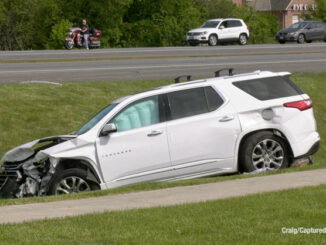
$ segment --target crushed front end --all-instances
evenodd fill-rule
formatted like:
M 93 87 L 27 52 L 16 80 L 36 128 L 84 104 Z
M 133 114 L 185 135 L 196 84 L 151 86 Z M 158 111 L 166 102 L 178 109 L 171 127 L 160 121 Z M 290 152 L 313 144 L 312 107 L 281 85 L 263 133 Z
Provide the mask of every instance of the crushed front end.
M 54 158 L 45 154 L 42 150 L 46 149 L 75 137 L 76 136 L 55 136 L 33 141 L 24 145 L 17 147 L 6 153 L 2 159 L 3 164 L 0 167 L 0 198 L 19 198 L 31 196 L 39 196 L 46 195 L 49 181 L 50 181 L 52 176 L 55 172 L 55 168 L 57 164 L 57 159 Z

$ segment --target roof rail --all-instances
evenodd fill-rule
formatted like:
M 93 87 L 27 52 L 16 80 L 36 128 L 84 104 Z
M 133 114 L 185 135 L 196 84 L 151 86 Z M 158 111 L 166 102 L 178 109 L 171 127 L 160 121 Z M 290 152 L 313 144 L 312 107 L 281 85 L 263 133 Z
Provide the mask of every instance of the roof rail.
M 182 75 L 180 76 L 179 76 L 174 79 L 175 81 L 175 83 L 180 83 L 180 79 L 182 78 L 186 78 L 188 80 L 186 81 L 191 81 L 192 80 L 192 76 L 190 75 Z
M 227 70 L 229 72 L 229 76 L 233 76 L 233 72 L 234 68 L 222 68 L 224 69 L 217 70 L 215 73 L 215 77 L 220 77 L 220 72 Z

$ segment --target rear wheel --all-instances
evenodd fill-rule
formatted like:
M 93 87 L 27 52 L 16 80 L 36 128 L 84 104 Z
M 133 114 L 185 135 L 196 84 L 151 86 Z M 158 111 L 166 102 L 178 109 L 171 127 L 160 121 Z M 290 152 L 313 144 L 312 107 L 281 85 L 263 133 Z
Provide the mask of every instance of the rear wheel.
M 240 45 L 246 45 L 247 43 L 247 41 L 248 39 L 246 34 L 241 34 L 239 37 L 239 41 L 238 41 Z
M 302 44 L 305 42 L 305 38 L 304 34 L 299 34 L 298 38 L 297 43 Z
M 217 44 L 218 39 L 216 35 L 214 34 L 213 34 L 209 36 L 208 42 L 209 46 L 216 46 Z
M 56 195 L 76 193 L 85 192 L 93 190 L 98 190 L 99 186 L 95 183 L 87 179 L 87 173 L 85 170 L 77 168 L 73 168 L 71 169 L 67 169 L 60 172 L 56 173 L 50 181 L 48 194 L 52 195 Z
M 251 172 L 258 169 L 268 168 L 275 169 L 279 169 L 288 167 L 289 161 L 289 152 L 286 144 L 283 139 L 277 136 L 272 133 L 267 131 L 262 131 L 264 132 L 259 132 L 248 137 L 243 143 L 240 151 L 239 158 L 239 163 L 242 170 L 247 172 Z

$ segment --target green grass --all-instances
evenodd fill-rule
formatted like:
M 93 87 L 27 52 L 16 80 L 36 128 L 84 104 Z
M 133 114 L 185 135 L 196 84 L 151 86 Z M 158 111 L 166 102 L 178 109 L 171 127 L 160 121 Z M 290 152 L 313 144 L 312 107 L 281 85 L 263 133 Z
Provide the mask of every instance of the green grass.
M 326 234 L 300 234 L 296 235 L 290 234 L 282 234 L 282 228 L 297 228 L 301 227 L 310 228 L 324 228 L 326 217 L 326 185 L 297 189 L 208 202 L 167 207 L 114 212 L 109 212 L 62 219 L 39 221 L 10 225 L 0 225 L 1 244 L 148 244 L 152 245 L 167 244 L 185 245 L 196 244 L 307 244 L 325 244 Z
M 173 82 L 166 80 L 157 80 L 153 81 L 129 82 L 99 82 L 65 83 L 61 86 L 37 84 L 0 85 L 0 118 L 0 156 L 10 149 L 16 146 L 35 139 L 52 135 L 65 134 L 69 133 L 77 129 L 100 109 L 108 104 L 115 99 L 130 94 L 161 86 Z M 252 175 L 233 175 L 221 177 L 221 176 L 171 182 L 155 183 L 149 183 L 101 191 L 72 195 L 36 198 L 29 198 L 10 200 L 0 200 L 0 205 L 20 204 L 27 203 L 81 198 L 136 191 L 153 189 L 157 189 L 187 185 L 191 185 L 228 180 L 238 178 L 245 178 L 252 177 Z M 326 77 L 326 73 L 305 73 L 293 75 L 293 78 L 302 89 L 312 97 L 314 104 L 314 110 L 318 125 L 318 130 L 324 140 L 326 136 L 326 85 L 325 81 Z M 293 171 L 314 169 L 326 167 L 326 144 L 322 141 L 321 147 L 319 151 L 315 156 L 315 164 L 302 168 L 292 168 L 280 171 L 264 173 L 259 175 L 273 174 Z

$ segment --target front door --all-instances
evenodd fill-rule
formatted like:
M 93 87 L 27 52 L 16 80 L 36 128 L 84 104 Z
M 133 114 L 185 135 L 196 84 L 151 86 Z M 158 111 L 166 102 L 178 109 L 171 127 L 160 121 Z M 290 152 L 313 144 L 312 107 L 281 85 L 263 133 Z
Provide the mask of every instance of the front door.
M 174 177 L 197 175 L 234 168 L 234 155 L 237 136 L 240 132 L 240 124 L 233 110 L 232 106 L 220 97 L 212 87 L 202 87 L 168 94 L 169 103 L 171 108 L 171 120 L 167 124 L 167 128 L 169 145 Z
M 228 27 L 228 21 L 224 21 L 219 25 L 218 30 L 218 39 L 222 40 L 226 40 L 230 39 L 231 35 L 230 34 L 230 29 Z
M 159 96 L 155 96 L 140 100 L 127 106 L 109 122 L 115 124 L 118 131 L 107 136 L 103 136 L 98 139 L 96 145 L 98 157 L 105 181 L 109 187 L 113 187 L 123 185 L 165 178 L 169 176 L 169 172 L 171 165 L 168 146 L 166 128 L 166 123 L 162 121 L 159 108 Z

